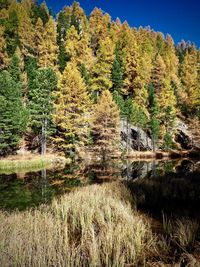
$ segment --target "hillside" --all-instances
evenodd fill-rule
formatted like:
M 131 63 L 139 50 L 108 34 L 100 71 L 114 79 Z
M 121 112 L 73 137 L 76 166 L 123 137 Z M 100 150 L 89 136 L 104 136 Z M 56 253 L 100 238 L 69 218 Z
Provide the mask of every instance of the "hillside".
M 24 144 L 28 150 L 44 153 L 49 149 L 73 156 L 87 147 L 92 147 L 104 156 L 115 150 L 120 148 L 120 122 L 125 121 L 129 125 L 139 128 L 142 134 L 151 140 L 152 144 L 142 150 L 156 150 L 185 149 L 177 140 L 184 139 L 183 133 L 177 127 L 177 123 L 180 119 L 188 128 L 191 134 L 192 145 L 188 149 L 200 146 L 200 137 L 198 132 L 200 113 L 200 52 L 194 44 L 182 42 L 176 46 L 170 35 L 165 36 L 160 32 L 156 32 L 149 28 L 131 28 L 126 21 L 122 23 L 119 19 L 112 21 L 110 15 L 97 8 L 88 16 L 77 2 L 65 7 L 54 18 L 45 3 L 38 5 L 35 1 L 29 0 L 15 1 L 5 0 L 0 2 L 0 152 L 0 156 L 13 154 Z M 132 148 L 137 150 L 137 144 Z

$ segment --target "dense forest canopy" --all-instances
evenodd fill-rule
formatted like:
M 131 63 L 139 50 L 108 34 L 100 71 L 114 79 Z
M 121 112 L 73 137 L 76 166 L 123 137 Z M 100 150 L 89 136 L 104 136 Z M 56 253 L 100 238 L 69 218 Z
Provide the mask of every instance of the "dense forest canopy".
M 200 117 L 200 52 L 194 44 L 182 42 L 176 46 L 170 35 L 165 36 L 161 33 L 153 31 L 149 27 L 136 29 L 130 27 L 126 21 L 122 23 L 119 19 L 112 21 L 109 15 L 96 7 L 88 17 L 77 2 L 63 8 L 54 18 L 45 3 L 39 5 L 37 1 L 27 0 L 18 1 L 14 0 L 0 0 L 0 150 L 0 155 L 9 154 L 18 149 L 24 140 L 30 149 L 39 149 L 44 154 L 46 150 L 46 143 L 50 142 L 56 149 L 69 153 L 73 153 L 88 145 L 93 145 L 97 147 L 109 147 L 119 139 L 118 130 L 120 117 L 138 126 L 150 134 L 157 146 L 165 148 L 172 148 L 174 125 L 177 117 L 186 118 Z

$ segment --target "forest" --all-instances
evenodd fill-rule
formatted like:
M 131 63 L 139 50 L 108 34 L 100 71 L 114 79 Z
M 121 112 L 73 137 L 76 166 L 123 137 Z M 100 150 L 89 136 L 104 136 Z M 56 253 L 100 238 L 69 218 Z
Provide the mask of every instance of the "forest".
M 171 267 L 200 267 L 200 87 L 200 50 L 194 43 L 183 41 L 176 43 L 170 35 L 155 31 L 149 27 L 130 27 L 127 21 L 113 20 L 109 14 L 97 7 L 88 15 L 77 1 L 68 6 L 64 6 L 56 15 L 44 2 L 40 4 L 35 0 L 0 0 L 0 266 L 61 267 Z M 120 7 L 127 5 L 134 17 L 134 9 L 132 3 L 142 1 L 120 1 Z M 147 1 L 159 12 L 158 1 Z M 186 6 L 198 10 L 192 1 Z M 57 9 L 61 1 L 55 1 L 54 9 Z M 147 13 L 147 6 L 142 6 L 144 11 L 143 18 Z M 169 9 L 171 1 L 164 1 Z M 127 7 L 122 12 L 128 17 Z M 102 8 L 104 1 L 97 1 Z M 172 13 L 176 13 L 175 4 Z M 171 16 L 167 14 L 167 23 Z
M 48 148 L 72 156 L 89 147 L 104 154 L 120 148 L 120 131 L 119 126 L 122 119 L 140 128 L 150 136 L 153 141 L 153 149 L 169 150 L 177 148 L 174 138 L 176 119 L 180 118 L 184 120 L 193 119 L 200 120 L 200 51 L 193 43 L 182 41 L 176 46 L 170 35 L 165 36 L 160 32 L 156 32 L 149 27 L 131 28 L 126 21 L 122 22 L 118 18 L 114 22 L 109 15 L 98 8 L 94 9 L 90 15 L 86 14 L 77 1 L 70 6 L 66 6 L 57 14 L 53 14 L 44 1 L 40 6 L 37 1 L 27 0 L 18 1 L 12 0 L 0 0 L 0 153 L 0 157 L 15 153 L 20 147 L 25 146 L 27 150 L 39 152 L 44 155 Z

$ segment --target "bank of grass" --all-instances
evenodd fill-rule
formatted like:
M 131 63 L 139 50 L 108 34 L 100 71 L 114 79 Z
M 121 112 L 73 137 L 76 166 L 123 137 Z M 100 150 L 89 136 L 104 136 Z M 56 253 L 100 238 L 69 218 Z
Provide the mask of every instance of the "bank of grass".
M 55 200 L 51 205 L 41 206 L 39 209 L 22 212 L 16 212 L 9 214 L 5 212 L 0 212 L 0 266 L 64 266 L 69 267 L 80 266 L 130 266 L 139 266 L 150 259 L 152 254 L 156 253 L 156 240 L 152 233 L 150 226 L 146 219 L 135 210 L 131 195 L 123 185 L 117 182 L 101 185 L 94 185 L 82 188 L 62 197 L 60 200 Z
M 0 173 L 4 173 L 8 174 L 18 172 L 27 172 L 40 170 L 40 169 L 49 167 L 54 166 L 57 164 L 60 164 L 65 165 L 65 164 L 70 162 L 69 159 L 65 159 L 64 157 L 60 157 L 52 155 L 42 156 L 32 155 L 28 157 L 20 157 L 4 159 L 0 160 Z

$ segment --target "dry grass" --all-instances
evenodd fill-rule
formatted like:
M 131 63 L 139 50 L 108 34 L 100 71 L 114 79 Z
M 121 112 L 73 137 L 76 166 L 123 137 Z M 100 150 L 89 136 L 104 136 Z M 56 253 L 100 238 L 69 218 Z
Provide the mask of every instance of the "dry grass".
M 176 220 L 174 227 L 173 236 L 172 234 L 172 239 L 174 239 L 181 248 L 189 249 L 193 247 L 196 240 L 200 224 L 199 226 L 199 223 L 197 221 L 188 219 L 187 218 L 183 218 L 183 219 Z
M 82 188 L 63 197 L 58 201 L 54 201 L 50 206 L 42 206 L 37 210 L 33 210 L 22 212 L 16 212 L 9 214 L 0 212 L 0 266 L 46 266 L 64 266 L 68 267 L 73 266 L 124 266 L 129 263 L 132 266 L 138 266 L 146 261 L 155 247 L 155 240 L 151 231 L 150 226 L 144 218 L 134 211 L 130 204 L 132 200 L 130 193 L 121 183 L 111 183 L 102 185 L 95 185 Z

